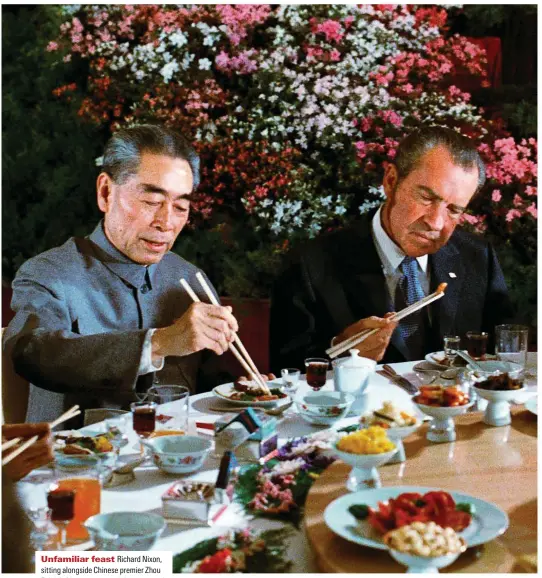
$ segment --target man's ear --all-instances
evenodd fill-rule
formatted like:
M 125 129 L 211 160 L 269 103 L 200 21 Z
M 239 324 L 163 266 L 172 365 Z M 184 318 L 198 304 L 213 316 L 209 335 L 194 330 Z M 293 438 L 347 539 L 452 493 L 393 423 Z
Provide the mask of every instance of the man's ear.
M 110 176 L 104 172 L 103 172 L 98 175 L 96 186 L 97 196 L 97 203 L 99 208 L 102 212 L 107 213 L 110 205 L 110 200 L 112 189 L 113 182 Z
M 398 173 L 395 165 L 391 163 L 388 163 L 385 168 L 383 180 L 383 187 L 388 201 L 391 201 L 394 193 L 396 189 L 398 182 Z

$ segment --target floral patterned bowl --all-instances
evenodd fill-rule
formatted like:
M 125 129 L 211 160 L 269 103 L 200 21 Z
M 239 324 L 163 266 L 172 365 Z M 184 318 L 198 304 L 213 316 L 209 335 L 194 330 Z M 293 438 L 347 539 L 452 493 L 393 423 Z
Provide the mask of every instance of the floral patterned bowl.
M 177 435 L 179 436 L 167 436 L 143 440 L 141 441 L 146 447 L 150 449 L 154 463 L 164 472 L 174 474 L 181 474 L 194 472 L 202 466 L 212 446 L 211 440 L 196 436 Z
M 311 424 L 320 425 L 331 425 L 346 416 L 355 398 L 352 394 L 343 392 L 333 391 L 320 391 L 316 392 L 311 392 L 297 398 L 295 402 L 297 410 L 301 417 Z
M 112 512 L 91 516 L 84 524 L 95 544 L 97 551 L 145 551 L 151 548 L 166 527 L 165 519 L 160 515 L 148 512 Z

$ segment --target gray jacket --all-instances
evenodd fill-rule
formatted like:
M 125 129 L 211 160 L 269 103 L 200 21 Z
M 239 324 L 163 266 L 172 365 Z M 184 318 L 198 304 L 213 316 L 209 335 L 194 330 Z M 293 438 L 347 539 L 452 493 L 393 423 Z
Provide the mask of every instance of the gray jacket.
M 167 326 L 185 313 L 192 301 L 178 281 L 185 277 L 202 301 L 209 302 L 195 277 L 199 269 L 172 252 L 167 253 L 159 263 L 147 267 L 133 262 L 115 248 L 106 237 L 101 222 L 88 238 L 71 238 L 63 245 L 45 252 L 25 262 L 18 271 L 13 284 L 12 308 L 16 315 L 7 328 L 4 340 L 5 354 L 11 355 L 16 372 L 32 383 L 27 421 L 50 420 L 75 403 L 85 407 L 125 407 L 135 399 L 134 390 L 146 389 L 152 380 L 152 374 L 137 378 L 145 334 L 148 329 Z M 194 393 L 203 353 L 182 357 L 168 357 L 163 371 L 167 376 L 166 383 L 187 385 Z M 217 357 L 205 351 L 205 357 Z

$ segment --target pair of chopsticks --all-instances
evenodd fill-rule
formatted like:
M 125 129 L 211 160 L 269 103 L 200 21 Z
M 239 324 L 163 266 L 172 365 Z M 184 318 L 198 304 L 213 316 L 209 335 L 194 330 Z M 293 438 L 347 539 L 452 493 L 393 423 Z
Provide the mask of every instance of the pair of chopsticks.
M 39 436 L 35 435 L 29 439 L 3 459 L 1 465 L 3 466 L 7 464 L 33 444 L 38 440 Z M 60 424 L 80 414 L 79 405 L 75 405 L 68 410 L 51 423 L 50 424 L 51 429 Z M 22 441 L 22 438 L 17 437 L 3 443 L 1 447 L 2 454 L 6 450 L 16 445 Z
M 237 347 L 232 343 L 230 349 L 239 362 L 252 378 L 262 389 L 268 396 L 271 393 L 266 383 L 262 378 L 260 373 L 246 349 L 237 335 L 235 335 L 234 340 Z M 215 305 L 221 305 L 211 290 L 201 272 L 197 272 L 196 277 L 211 303 Z M 201 301 L 185 279 L 181 278 L 180 283 L 195 303 Z
M 411 314 L 423 308 L 444 296 L 444 292 L 448 283 L 441 283 L 437 288 L 435 292 L 416 302 L 390 317 L 391 321 L 399 321 Z M 374 329 L 366 329 L 360 332 L 346 340 L 326 350 L 326 354 L 332 359 L 361 343 L 366 339 L 380 330 L 379 327 Z

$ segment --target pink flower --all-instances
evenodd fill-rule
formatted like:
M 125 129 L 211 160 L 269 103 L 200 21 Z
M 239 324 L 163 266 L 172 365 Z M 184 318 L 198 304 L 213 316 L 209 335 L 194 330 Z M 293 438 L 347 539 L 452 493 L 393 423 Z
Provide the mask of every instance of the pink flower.
M 530 214 L 531 214 L 534 219 L 537 219 L 537 208 L 534 202 L 525 210 Z
M 517 194 L 515 194 L 513 201 L 514 208 L 515 207 L 521 207 L 523 204 L 523 199 Z
M 58 50 L 58 43 L 54 41 L 50 41 L 52 42 L 49 42 L 46 48 L 47 52 L 48 50 L 49 52 Z
M 506 219 L 507 222 L 510 222 L 517 218 L 520 218 L 522 215 L 520 211 L 516 209 L 512 209 L 507 212 Z
M 329 54 L 330 58 L 330 60 L 336 62 L 340 60 L 341 54 L 337 49 L 333 49 Z
M 315 29 L 312 30 L 316 33 L 323 33 L 325 36 L 328 42 L 332 41 L 338 44 L 342 39 L 344 35 L 341 24 L 339 22 L 332 20 L 328 20 L 324 22 L 317 25 Z
M 537 188 L 532 186 L 527 186 L 525 190 L 525 194 L 528 196 L 536 196 L 537 194 Z
M 494 189 L 492 193 L 492 197 L 491 197 L 493 202 L 500 202 L 502 198 L 502 196 L 501 192 L 497 189 Z

